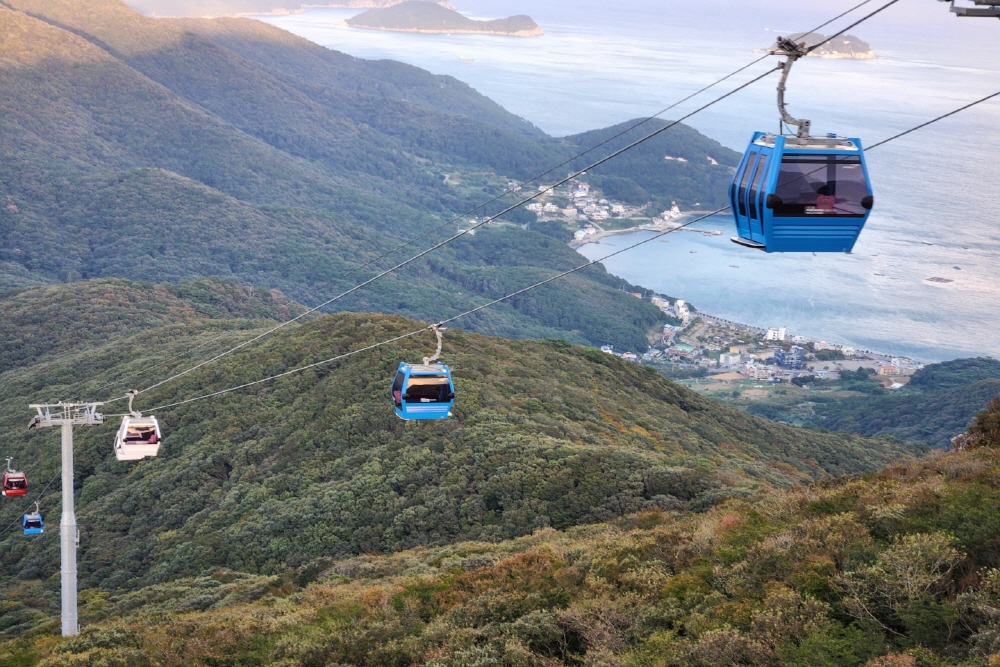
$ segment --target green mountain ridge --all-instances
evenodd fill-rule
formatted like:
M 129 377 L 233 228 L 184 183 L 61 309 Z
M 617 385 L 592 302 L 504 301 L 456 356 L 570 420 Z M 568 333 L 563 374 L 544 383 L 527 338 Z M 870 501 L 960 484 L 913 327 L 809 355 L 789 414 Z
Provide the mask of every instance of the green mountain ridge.
M 338 282 L 337 277 L 498 194 L 509 179 L 537 174 L 574 153 L 572 140 L 550 138 L 459 82 L 395 63 L 363 61 L 326 50 L 265 24 L 243 19 L 160 21 L 145 17 L 112 0 L 12 0 L 1 9 L 0 83 L 4 85 L 0 184 L 0 288 L 100 277 L 172 282 L 214 276 L 282 292 L 311 304 L 340 292 L 405 258 L 402 252 Z M 338 309 L 398 313 L 429 320 L 441 319 L 513 290 L 582 262 L 576 253 L 548 237 L 509 225 L 454 244 L 335 305 Z M 479 331 L 512 337 L 563 337 L 575 342 L 645 349 L 647 332 L 659 324 L 660 311 L 621 292 L 624 283 L 595 268 L 468 322 Z M 696 189 L 660 195 L 711 196 L 709 180 L 698 176 Z M 427 247 L 459 229 L 448 225 L 412 248 Z M 534 216 L 522 210 L 511 218 L 517 224 L 529 223 Z M 713 143 L 697 134 L 688 136 L 694 146 Z M 514 243 L 519 253 L 499 252 L 499 246 Z M 483 213 L 494 214 L 506 205 L 499 202 Z
M 997 577 L 1000 422 L 1000 398 L 973 423 L 963 451 L 935 454 L 861 477 L 826 481 L 751 500 L 730 500 L 702 514 L 674 515 L 653 508 L 602 523 L 565 529 L 542 528 L 527 536 L 497 543 L 463 542 L 384 555 L 368 554 L 344 560 L 320 558 L 268 577 L 212 567 L 189 577 L 129 591 L 85 590 L 81 602 L 82 637 L 55 639 L 58 584 L 32 578 L 7 588 L 0 623 L 8 637 L 35 631 L 0 645 L 0 659 L 7 664 L 115 664 L 126 658 L 133 665 L 238 664 L 331 664 L 464 666 L 474 664 L 558 666 L 582 664 L 719 667 L 742 665 L 864 667 L 988 667 L 999 649 L 1000 587 Z
M 421 358 L 433 344 L 430 336 L 415 338 L 232 394 L 156 412 L 165 434 L 159 457 L 136 465 L 117 462 L 110 448 L 116 425 L 76 429 L 77 516 L 81 528 L 80 575 L 83 588 L 137 588 L 221 567 L 249 573 L 278 573 L 318 558 L 384 552 L 472 539 L 498 542 L 550 526 L 561 529 L 657 507 L 672 510 L 705 509 L 729 497 L 748 497 L 813 479 L 868 470 L 919 450 L 894 443 L 805 431 L 764 421 L 701 397 L 640 366 L 562 341 L 507 341 L 454 330 L 447 333 L 443 358 L 453 369 L 459 396 L 454 418 L 439 424 L 407 424 L 396 418 L 386 392 L 398 361 Z M 119 281 L 81 281 L 72 285 L 26 289 L 0 303 L 27 344 L 16 347 L 16 362 L 0 374 L 0 420 L 6 433 L 25 435 L 6 442 L 38 491 L 59 469 L 52 431 L 22 432 L 28 402 L 121 396 L 128 387 L 143 388 L 260 332 L 268 320 L 233 319 L 230 314 L 268 318 L 287 302 L 214 281 L 163 287 Z M 421 323 L 384 315 L 340 314 L 296 326 L 144 395 L 135 404 L 140 411 L 248 382 L 337 355 L 422 327 Z M 8 531 L 0 555 L 7 588 L 58 571 L 58 541 L 50 536 L 34 542 Z M 48 516 L 57 516 L 59 493 L 51 488 L 41 503 Z M 4 522 L 23 508 L 11 499 L 0 510 Z M 93 332 L 85 341 L 73 335 L 78 325 Z

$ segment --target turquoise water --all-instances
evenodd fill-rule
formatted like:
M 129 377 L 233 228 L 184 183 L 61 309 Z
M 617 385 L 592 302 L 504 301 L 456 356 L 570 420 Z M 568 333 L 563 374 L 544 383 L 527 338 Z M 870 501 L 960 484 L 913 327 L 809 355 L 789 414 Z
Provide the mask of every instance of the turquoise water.
M 784 325 L 796 333 L 932 360 L 980 354 L 1000 356 L 1000 215 L 1000 102 L 995 100 L 869 154 L 877 206 L 853 255 L 766 255 L 731 245 L 727 221 L 711 223 L 726 234 L 715 238 L 687 233 L 673 234 L 669 243 L 654 242 L 605 263 L 609 270 L 629 280 L 689 300 L 707 312 L 761 326 Z M 546 31 L 544 38 L 524 39 L 477 35 L 419 35 L 350 29 L 341 23 L 357 11 L 315 9 L 299 15 L 263 18 L 320 44 L 364 58 L 391 58 L 457 77 L 553 135 L 575 133 L 650 114 L 756 57 L 750 52 L 773 41 L 775 33 L 809 29 L 854 3 L 801 3 L 773 0 L 752 3 L 710 0 L 704 2 L 582 1 L 453 0 L 465 13 L 480 19 L 528 12 Z M 952 17 L 943 3 L 902 2 L 851 32 L 872 43 L 880 58 L 874 61 L 808 59 L 796 65 L 789 91 L 792 113 L 812 119 L 815 131 L 860 136 L 869 145 L 918 123 L 1000 89 L 1000 22 Z M 688 121 L 693 127 L 740 151 L 754 130 L 775 128 L 774 79 L 759 84 Z M 584 256 L 604 256 L 607 246 L 584 246 Z M 703 104 L 699 98 L 668 114 L 674 117 Z M 943 285 L 926 282 L 934 276 L 954 280 Z M 766 61 L 752 72 L 774 66 Z M 624 236 L 610 242 L 624 246 Z

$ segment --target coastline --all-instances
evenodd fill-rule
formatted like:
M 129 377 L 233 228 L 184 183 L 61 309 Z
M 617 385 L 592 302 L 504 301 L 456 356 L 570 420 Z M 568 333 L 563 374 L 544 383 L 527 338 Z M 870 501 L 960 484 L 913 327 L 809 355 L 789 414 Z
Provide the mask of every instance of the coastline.
M 526 38 L 544 36 L 544 32 L 540 27 L 530 30 L 525 30 L 513 32 L 502 32 L 486 30 L 460 29 L 427 29 L 405 28 L 394 28 L 347 23 L 348 27 L 370 30 L 376 30 L 386 32 L 415 33 L 426 34 L 484 34 L 488 35 Z
M 643 232 L 653 232 L 658 233 L 672 230 L 695 232 L 705 234 L 707 230 L 691 227 L 682 227 L 691 217 L 705 215 L 712 212 L 694 210 L 696 211 L 683 211 L 679 217 L 667 223 L 649 223 L 623 229 L 603 231 L 581 240 L 574 239 L 568 242 L 568 246 L 575 250 L 589 244 L 599 244 L 602 239 L 612 236 Z

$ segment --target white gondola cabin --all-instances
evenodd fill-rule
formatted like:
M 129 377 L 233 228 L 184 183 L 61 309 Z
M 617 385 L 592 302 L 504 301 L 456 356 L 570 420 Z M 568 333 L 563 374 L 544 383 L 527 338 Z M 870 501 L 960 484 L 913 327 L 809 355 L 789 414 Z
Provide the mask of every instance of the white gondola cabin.
M 115 452 L 117 460 L 140 460 L 144 458 L 157 456 L 162 435 L 158 423 L 155 417 L 125 417 L 117 434 L 115 445 Z
M 129 393 L 129 406 L 130 416 L 124 417 L 116 437 L 114 448 L 117 459 L 123 461 L 141 460 L 145 458 L 157 456 L 162 438 L 159 424 L 156 418 L 151 416 L 144 416 L 132 409 L 132 402 L 137 392 L 133 391 Z

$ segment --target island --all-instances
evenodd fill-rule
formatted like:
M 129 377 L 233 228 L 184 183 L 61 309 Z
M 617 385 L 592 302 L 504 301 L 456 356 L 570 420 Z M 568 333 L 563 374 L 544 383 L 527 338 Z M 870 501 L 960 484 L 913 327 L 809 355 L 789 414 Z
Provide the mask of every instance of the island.
M 441 34 L 486 34 L 521 37 L 532 37 L 545 34 L 535 21 L 525 14 L 507 18 L 488 21 L 479 21 L 468 18 L 456 11 L 427 0 L 411 0 L 383 9 L 372 9 L 346 21 L 350 27 L 390 31 Z
M 871 45 L 857 37 L 850 35 L 840 35 L 809 54 L 809 56 L 833 59 L 875 59 L 876 57 Z M 804 42 L 809 46 L 822 43 L 828 39 L 827 35 L 812 32 L 808 33 L 799 33 L 788 36 L 798 43 Z

